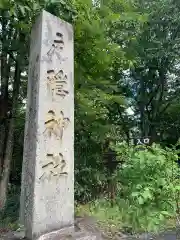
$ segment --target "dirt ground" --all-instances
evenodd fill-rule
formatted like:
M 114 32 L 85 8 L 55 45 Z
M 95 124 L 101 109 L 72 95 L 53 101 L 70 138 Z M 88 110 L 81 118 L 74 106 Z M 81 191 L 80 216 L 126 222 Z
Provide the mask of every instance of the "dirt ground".
M 180 240 L 180 228 L 178 229 L 171 230 L 167 230 L 167 232 L 154 236 L 150 234 L 143 234 L 139 236 L 130 236 L 119 233 L 114 236 L 108 236 L 98 228 L 96 222 L 94 218 L 88 217 L 84 217 L 86 218 L 76 218 L 75 225 L 75 232 L 82 231 L 89 234 L 91 237 L 91 235 L 96 236 L 95 240 L 133 240 L 137 239 L 142 240 Z M 24 233 L 22 232 L 11 232 L 13 231 L 6 232 L 0 231 L 0 240 L 20 240 L 25 239 L 24 237 Z M 66 240 L 68 240 L 69 239 L 67 236 Z M 72 240 L 73 240 L 73 238 L 69 238 Z M 88 238 L 91 239 L 93 238 Z M 57 239 L 60 240 L 62 239 Z

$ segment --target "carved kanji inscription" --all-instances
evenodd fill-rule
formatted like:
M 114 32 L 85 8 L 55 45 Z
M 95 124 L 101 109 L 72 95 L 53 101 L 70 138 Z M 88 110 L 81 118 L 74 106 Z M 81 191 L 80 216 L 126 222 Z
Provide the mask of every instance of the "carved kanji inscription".
M 53 110 L 49 110 L 47 114 L 47 117 L 45 123 L 45 129 L 44 133 L 47 133 L 50 138 L 53 134 L 58 141 L 59 139 L 61 143 L 62 142 L 63 134 L 65 129 L 66 129 L 70 122 L 69 118 L 65 117 L 63 111 L 60 112 L 59 116 L 56 116 L 55 112 Z
M 62 154 L 60 153 L 56 155 L 47 153 L 46 160 L 46 161 L 42 166 L 42 174 L 39 179 L 43 179 L 47 178 L 48 179 L 54 176 L 54 177 L 63 175 L 67 175 L 68 174 L 66 168 L 66 162 Z
M 48 92 L 52 99 L 52 101 L 57 100 L 58 97 L 62 97 L 63 98 L 70 93 L 69 92 L 67 89 L 67 76 L 68 75 L 64 74 L 63 70 L 61 70 L 57 73 L 56 74 L 54 70 L 48 70 L 47 73 L 47 86 Z
M 62 51 L 64 47 L 64 43 L 63 34 L 59 32 L 57 32 L 56 35 L 56 39 L 53 40 L 53 43 L 50 49 L 47 53 L 48 58 L 51 60 L 52 60 L 52 57 L 54 54 L 59 55 L 59 51 L 60 52 Z

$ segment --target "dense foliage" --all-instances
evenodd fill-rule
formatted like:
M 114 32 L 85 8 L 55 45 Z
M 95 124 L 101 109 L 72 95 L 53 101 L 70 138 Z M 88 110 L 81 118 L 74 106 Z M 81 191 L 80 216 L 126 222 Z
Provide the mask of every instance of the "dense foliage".
M 119 184 L 119 193 L 116 195 L 121 199 L 125 199 L 125 201 L 129 203 L 129 213 L 127 218 L 132 218 L 133 227 L 146 226 L 151 230 L 165 220 L 168 216 L 171 217 L 175 216 L 179 199 L 179 192 L 180 188 L 179 179 L 179 170 L 177 166 L 177 158 L 178 160 L 177 150 L 173 149 L 163 149 L 159 146 L 154 144 L 152 147 L 149 147 L 143 151 L 138 148 L 130 148 L 125 145 L 121 145 L 117 147 L 118 155 L 122 158 L 122 147 L 124 153 L 125 161 L 121 168 L 117 169 L 116 177 Z
M 101 204 L 108 208 L 108 216 L 126 224 L 134 230 L 140 229 L 152 229 L 166 218 L 173 216 L 178 208 L 178 203 L 177 199 L 179 188 L 177 180 L 178 172 L 178 165 L 174 162 L 178 159 L 177 151 L 179 147 L 177 143 L 180 136 L 180 123 L 178 116 L 180 107 L 179 96 L 180 85 L 179 78 L 180 20 L 179 12 L 180 8 L 178 1 L 170 0 L 106 0 L 102 1 L 80 0 L 39 0 L 0 0 L 0 52 L 1 56 L 0 93 L 0 209 L 3 209 L 3 217 L 7 216 L 4 209 L 10 202 L 6 201 L 9 184 L 20 186 L 23 145 L 23 136 L 25 120 L 25 105 L 26 99 L 30 32 L 37 15 L 44 9 L 57 16 L 71 23 L 74 28 L 75 50 L 75 176 L 75 195 L 77 203 L 84 204 L 105 197 L 112 200 Z M 160 144 L 147 149 L 139 151 L 130 145 L 131 137 L 149 136 L 152 143 Z M 113 211 L 119 209 L 119 218 Z M 115 158 L 120 162 L 116 169 Z
M 104 227 L 111 229 L 111 233 L 122 229 L 131 233 L 135 232 L 158 231 L 168 225 L 165 224 L 170 224 L 167 220 L 172 219 L 170 227 L 173 227 L 173 220 L 179 210 L 179 194 L 180 190 L 179 177 L 179 170 L 177 167 L 178 152 L 175 148 L 169 149 L 162 149 L 159 145 L 153 144 L 154 145 L 143 150 L 138 147 L 129 146 L 124 142 L 115 146 L 118 158 L 124 161 L 116 170 L 112 176 L 112 181 L 116 186 L 116 193 L 113 206 L 110 203 L 108 196 L 105 195 L 98 200 L 89 203 L 79 207 L 77 211 L 85 214 L 89 213 L 97 217 Z

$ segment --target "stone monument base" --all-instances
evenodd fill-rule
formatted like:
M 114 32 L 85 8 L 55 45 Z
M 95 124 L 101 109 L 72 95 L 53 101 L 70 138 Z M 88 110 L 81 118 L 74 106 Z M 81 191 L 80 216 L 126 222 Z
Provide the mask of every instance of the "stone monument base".
M 13 232 L 12 231 L 4 233 L 5 234 L 0 235 L 0 240 L 96 240 L 111 239 L 101 230 L 99 228 L 97 224 L 95 219 L 92 217 L 87 216 L 85 217 L 79 217 L 75 217 L 74 225 L 65 227 L 58 230 L 55 230 L 48 233 L 45 233 L 36 238 L 30 239 L 26 239 L 25 229 L 22 225 L 20 228 Z
M 102 239 L 100 238 L 95 234 L 85 230 L 77 229 L 75 229 L 75 227 L 70 227 L 62 228 L 62 229 L 54 231 L 44 234 L 37 238 L 31 240 L 98 240 Z M 0 240 L 30 240 L 25 237 L 25 231 L 21 231 L 10 232 L 0 236 Z
M 37 239 L 38 240 L 100 240 L 96 238 L 98 237 L 97 236 L 88 232 L 82 231 L 76 231 L 74 227 L 67 227 L 59 230 L 44 234 Z

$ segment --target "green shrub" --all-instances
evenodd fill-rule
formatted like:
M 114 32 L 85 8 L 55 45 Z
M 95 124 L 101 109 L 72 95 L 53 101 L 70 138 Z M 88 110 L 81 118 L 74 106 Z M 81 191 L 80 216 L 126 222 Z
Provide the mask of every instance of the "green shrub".
M 163 149 L 158 145 L 153 145 L 152 147 L 148 147 L 143 150 L 136 147 L 129 147 L 125 143 L 115 146 L 119 158 L 124 159 L 124 163 L 119 167 L 114 175 L 114 178 L 118 184 L 116 201 L 119 206 L 123 200 L 127 202 L 129 206 L 126 219 L 122 220 L 131 224 L 134 230 L 140 229 L 147 230 L 155 230 L 168 218 L 174 217 L 176 214 L 180 185 L 178 177 L 179 173 L 179 169 L 176 162 L 178 158 L 177 151 L 174 149 Z
M 178 197 L 180 190 L 180 185 L 178 177 L 179 173 L 179 169 L 176 162 L 178 158 L 176 148 L 168 149 L 163 149 L 158 145 L 153 145 L 152 147 L 148 147 L 142 150 L 142 148 L 129 146 L 123 142 L 115 147 L 119 159 L 124 163 L 119 165 L 116 171 L 112 176 L 112 180 L 117 187 L 116 190 L 116 198 L 112 207 L 109 199 L 105 198 L 92 201 L 85 205 L 78 206 L 77 209 L 78 214 L 82 214 L 95 216 L 102 227 L 107 232 L 116 233 L 114 232 L 123 231 L 131 233 L 158 231 L 168 226 L 175 226 L 175 221 L 174 220 L 176 216 Z M 88 175 L 84 175 L 85 178 Z

